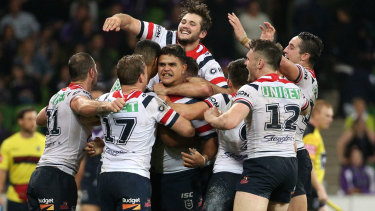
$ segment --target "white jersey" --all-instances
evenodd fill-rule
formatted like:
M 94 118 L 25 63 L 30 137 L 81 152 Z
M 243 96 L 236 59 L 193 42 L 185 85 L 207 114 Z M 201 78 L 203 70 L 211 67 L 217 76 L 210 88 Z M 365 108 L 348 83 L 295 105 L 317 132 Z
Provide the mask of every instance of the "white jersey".
M 169 147 L 163 144 L 162 140 L 158 140 L 153 149 L 152 160 L 152 164 L 153 168 L 156 173 L 164 173 L 162 174 L 174 173 L 189 170 L 192 168 L 184 167 L 181 152 L 190 153 L 188 146 L 184 147 Z M 197 139 L 194 144 L 198 147 L 200 146 L 199 140 L 204 139 L 206 140 L 210 138 L 216 137 L 216 134 L 214 130 L 206 121 L 202 120 L 191 120 L 192 124 L 196 131 Z M 197 102 L 197 100 L 189 97 L 184 97 L 170 96 L 170 100 L 175 103 L 182 103 L 189 104 Z
M 304 95 L 309 102 L 310 106 L 310 112 L 308 115 L 304 116 L 301 115 L 298 117 L 296 135 L 296 140 L 297 150 L 298 150 L 304 149 L 303 136 L 304 132 L 309 121 L 312 110 L 318 96 L 318 85 L 316 77 L 314 71 L 312 70 L 307 69 L 302 66 L 297 64 L 296 66 L 298 67 L 299 71 L 299 75 L 295 83 L 301 90 Z
M 186 55 L 195 59 L 199 67 L 198 76 L 205 79 L 210 82 L 221 87 L 227 87 L 227 83 L 223 72 L 218 62 L 214 59 L 212 55 L 209 51 L 204 45 L 200 43 L 194 50 L 188 51 L 187 50 Z M 140 32 L 138 36 L 141 39 L 145 39 L 152 40 L 158 43 L 162 47 L 171 44 L 177 44 L 177 31 L 168 30 L 161 26 L 153 23 L 152 22 L 140 21 L 141 27 Z M 152 88 L 154 84 L 159 82 L 158 80 L 158 76 L 156 75 L 157 78 L 150 81 L 148 88 Z
M 251 109 L 249 115 L 245 120 L 246 125 L 247 147 L 246 151 L 249 158 L 254 158 L 270 156 L 287 157 L 296 157 L 294 145 L 296 130 L 297 128 L 296 123 L 301 110 L 305 110 L 308 106 L 308 101 L 306 100 L 299 87 L 292 82 L 281 78 L 277 74 L 273 73 L 261 77 L 252 83 L 243 86 L 237 93 L 234 99 L 234 103 L 242 103 L 246 105 Z
M 122 91 L 114 91 L 116 92 L 106 93 L 97 100 L 109 102 L 113 101 L 117 98 L 125 98 L 126 104 L 120 112 L 104 115 L 100 117 L 105 136 L 104 135 L 105 146 L 102 155 L 103 162 L 101 172 L 128 172 L 137 174 L 149 178 L 150 174 L 149 172 L 152 147 L 155 141 L 156 135 L 156 127 L 158 122 L 168 127 L 172 127 L 175 122 L 179 118 L 179 114 L 172 109 L 163 101 L 158 97 L 147 94 L 140 91 L 136 91 L 128 95 L 123 95 Z
M 90 93 L 82 88 L 80 85 L 70 84 L 69 87 L 62 89 L 58 92 L 50 99 L 49 104 L 46 110 L 47 118 L 47 126 L 48 130 L 46 136 L 46 143 L 44 152 L 38 164 L 38 167 L 43 166 L 53 166 L 69 174 L 74 176 L 77 172 L 79 168 L 80 162 L 84 154 L 84 148 L 91 135 L 91 128 L 83 125 L 79 121 L 78 116 L 73 111 L 70 106 L 70 104 L 74 97 L 80 96 L 84 96 L 91 99 Z
M 214 173 L 223 172 L 229 172 L 237 174 L 242 174 L 243 168 L 243 161 L 248 157 L 246 153 L 247 142 L 246 137 L 246 126 L 243 120 L 237 127 L 230 130 L 216 130 L 218 137 L 219 144 L 215 162 L 213 170 Z M 215 106 L 219 110 L 223 113 L 230 109 L 233 103 L 232 95 L 222 93 L 214 95 L 204 101 L 210 108 Z

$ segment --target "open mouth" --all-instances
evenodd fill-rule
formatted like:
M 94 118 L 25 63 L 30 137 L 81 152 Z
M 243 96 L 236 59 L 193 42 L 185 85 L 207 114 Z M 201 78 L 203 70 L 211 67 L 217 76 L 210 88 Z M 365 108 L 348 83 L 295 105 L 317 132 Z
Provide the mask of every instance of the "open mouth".
M 164 78 L 169 78 L 173 76 L 171 73 L 163 73 L 162 76 Z

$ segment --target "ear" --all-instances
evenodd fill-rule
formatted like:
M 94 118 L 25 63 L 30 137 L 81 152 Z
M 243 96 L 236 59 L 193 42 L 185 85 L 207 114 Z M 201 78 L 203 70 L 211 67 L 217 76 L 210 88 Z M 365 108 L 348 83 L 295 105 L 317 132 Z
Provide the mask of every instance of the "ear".
M 207 31 L 206 30 L 202 30 L 199 35 L 199 38 L 202 39 L 206 37 L 207 33 Z
M 257 64 L 257 68 L 260 69 L 262 69 L 265 65 L 265 61 L 261 58 L 260 57 Z
M 94 78 L 95 74 L 95 72 L 94 68 L 90 68 L 89 73 L 90 78 Z
M 233 86 L 232 82 L 230 81 L 232 80 L 227 79 L 228 88 L 232 88 Z
M 304 61 L 308 61 L 309 60 L 311 55 L 308 53 L 303 53 L 301 56 L 301 60 Z
M 187 69 L 187 64 L 183 64 L 182 76 L 183 75 L 184 75 Z

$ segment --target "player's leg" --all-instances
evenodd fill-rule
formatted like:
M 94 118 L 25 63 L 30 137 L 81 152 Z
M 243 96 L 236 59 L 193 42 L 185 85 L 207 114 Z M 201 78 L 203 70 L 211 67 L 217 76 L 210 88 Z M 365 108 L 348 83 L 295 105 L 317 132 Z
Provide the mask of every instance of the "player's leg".
M 241 180 L 241 175 L 227 172 L 220 172 L 218 173 L 214 173 L 211 178 L 209 182 L 208 187 L 206 198 L 204 205 L 203 210 L 210 211 L 228 211 L 233 210 L 233 206 L 236 189 L 236 184 Z
M 34 171 L 33 176 L 30 181 L 27 193 L 29 200 L 29 209 L 32 210 L 54 209 L 56 210 L 60 209 L 75 210 L 77 202 L 77 187 L 73 176 L 53 167 L 39 167 Z
M 266 211 L 269 201 L 268 199 L 257 195 L 245 192 L 239 191 L 237 191 L 235 197 L 233 210 L 236 211 L 245 211 L 249 210 L 254 211 Z
M 311 193 L 311 171 L 312 167 L 311 160 L 308 153 L 306 149 L 302 149 L 302 150 L 297 151 L 298 169 L 298 178 L 296 188 L 293 194 L 292 193 L 292 198 L 289 205 L 288 211 L 306 211 L 307 209 L 307 199 L 306 194 L 310 195 Z
M 166 174 L 163 175 L 161 183 L 161 189 L 160 193 L 162 196 L 162 204 L 161 206 L 162 210 L 198 210 L 198 204 L 201 197 L 200 186 L 199 173 L 199 169 L 193 169 L 176 173 Z
M 307 209 L 307 199 L 305 194 L 301 195 L 295 196 L 291 199 L 288 209 L 288 211 L 306 211 Z
M 270 201 L 268 207 L 267 211 L 287 211 L 288 209 L 289 203 L 282 203 Z

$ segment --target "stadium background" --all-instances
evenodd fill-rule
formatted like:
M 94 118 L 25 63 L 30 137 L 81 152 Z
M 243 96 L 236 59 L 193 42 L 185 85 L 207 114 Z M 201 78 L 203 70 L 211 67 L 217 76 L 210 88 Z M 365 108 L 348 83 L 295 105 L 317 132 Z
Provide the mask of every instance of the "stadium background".
M 177 29 L 180 0 L 76 0 L 0 0 L 0 24 L 10 12 L 9 6 L 11 2 L 22 2 L 22 12 L 26 12 L 35 17 L 35 31 L 29 31 L 25 37 L 17 37 L 11 27 L 0 25 L 0 142 L 17 130 L 15 115 L 18 109 L 27 105 L 32 105 L 39 109 L 46 105 L 51 95 L 69 83 L 67 68 L 67 60 L 74 52 L 85 51 L 94 56 L 100 72 L 99 85 L 108 91 L 114 80 L 113 66 L 122 55 L 131 54 L 136 42 L 136 38 L 128 36 L 126 32 L 102 32 L 101 27 L 105 18 L 119 12 L 127 13 L 136 18 L 157 23 L 172 29 Z M 259 0 L 260 10 L 268 16 L 277 31 L 277 41 L 286 46 L 290 38 L 302 31 L 308 31 L 321 37 L 325 45 L 323 53 L 315 68 L 319 83 L 319 97 L 327 100 L 334 105 L 335 120 L 330 129 L 322 133 L 327 149 L 328 159 L 326 175 L 327 188 L 329 195 L 337 195 L 339 188 L 339 179 L 340 167 L 336 153 L 336 143 L 344 128 L 345 117 L 354 113 L 351 102 L 354 97 L 361 97 L 367 102 L 369 114 L 374 114 L 375 64 L 375 1 L 370 0 L 354 1 L 346 0 Z M 227 20 L 227 12 L 234 12 L 238 15 L 246 13 L 247 0 L 210 0 L 204 1 L 210 9 L 213 23 L 208 35 L 203 41 L 223 68 L 232 60 L 245 56 L 234 46 L 236 42 L 230 25 Z M 350 206 L 356 206 L 358 199 L 351 199 Z M 337 200 L 341 203 L 341 195 Z

